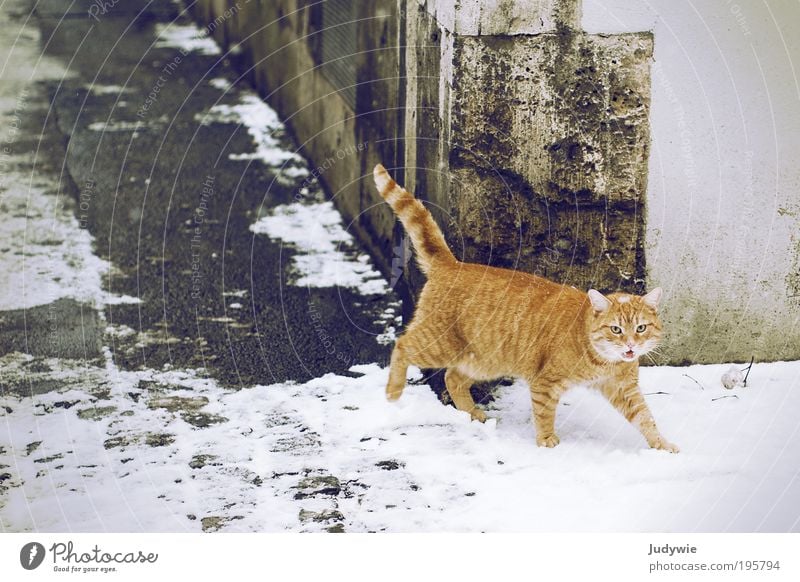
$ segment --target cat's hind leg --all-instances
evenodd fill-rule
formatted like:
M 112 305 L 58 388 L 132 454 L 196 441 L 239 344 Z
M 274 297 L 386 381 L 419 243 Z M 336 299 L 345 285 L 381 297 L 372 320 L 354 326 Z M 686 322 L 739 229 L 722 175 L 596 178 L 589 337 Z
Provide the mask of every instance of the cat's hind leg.
M 447 361 L 442 355 L 437 353 L 437 344 L 428 341 L 424 334 L 417 329 L 411 328 L 397 340 L 391 356 L 389 377 L 386 389 L 387 400 L 394 401 L 400 398 L 405 387 L 407 370 L 408 366 L 413 364 L 422 368 L 440 368 L 448 366 Z
M 472 419 L 483 422 L 487 419 L 485 412 L 478 408 L 470 392 L 470 388 L 474 382 L 474 380 L 457 369 L 452 367 L 447 369 L 445 376 L 445 382 L 447 390 L 451 398 L 457 409 L 469 413 Z
M 402 336 L 397 341 L 393 350 L 391 357 L 389 378 L 386 388 L 386 396 L 389 401 L 396 401 L 401 396 L 406 384 L 406 379 L 407 369 L 410 363 L 408 357 L 408 350 L 406 336 Z
M 412 324 L 401 337 L 397 340 L 391 357 L 389 378 L 386 389 L 387 398 L 392 401 L 396 400 L 401 396 L 406 384 L 406 376 L 408 365 L 414 365 L 423 368 L 448 368 L 461 351 L 459 343 L 442 333 L 438 333 L 429 326 L 416 326 Z

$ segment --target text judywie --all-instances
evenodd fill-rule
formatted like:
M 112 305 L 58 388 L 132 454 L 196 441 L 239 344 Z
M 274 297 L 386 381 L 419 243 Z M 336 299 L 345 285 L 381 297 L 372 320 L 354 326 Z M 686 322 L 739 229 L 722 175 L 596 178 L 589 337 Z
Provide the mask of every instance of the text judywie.
M 649 550 L 648 555 L 659 554 L 666 554 L 670 556 L 677 554 L 694 554 L 697 552 L 697 548 L 688 544 L 681 546 L 674 546 L 667 544 L 656 546 L 649 544 Z

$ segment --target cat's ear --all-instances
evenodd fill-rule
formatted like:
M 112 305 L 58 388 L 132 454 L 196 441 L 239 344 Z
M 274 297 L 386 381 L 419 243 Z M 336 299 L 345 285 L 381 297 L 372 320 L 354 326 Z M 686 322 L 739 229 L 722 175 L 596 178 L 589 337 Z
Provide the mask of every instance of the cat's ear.
M 643 302 L 649 307 L 655 310 L 658 306 L 662 295 L 662 290 L 660 287 L 656 287 L 648 293 L 642 297 Z
M 611 306 L 611 301 L 598 291 L 594 289 L 589 289 L 587 293 L 593 308 L 595 312 L 600 313 L 607 311 Z

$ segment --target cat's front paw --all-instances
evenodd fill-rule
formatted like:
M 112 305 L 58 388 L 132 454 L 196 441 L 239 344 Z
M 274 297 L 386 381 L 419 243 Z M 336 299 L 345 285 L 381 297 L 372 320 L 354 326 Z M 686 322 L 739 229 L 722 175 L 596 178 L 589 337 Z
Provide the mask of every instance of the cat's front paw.
M 546 436 L 537 436 L 537 446 L 543 446 L 549 448 L 554 447 L 560 443 L 559 437 L 555 434 L 551 434 Z
M 659 438 L 658 440 L 651 444 L 651 448 L 659 450 L 663 450 L 667 451 L 671 453 L 677 453 L 681 450 L 677 446 L 662 438 Z
M 470 413 L 472 420 L 476 420 L 483 423 L 487 420 L 487 416 L 484 411 L 477 408 L 474 408 Z

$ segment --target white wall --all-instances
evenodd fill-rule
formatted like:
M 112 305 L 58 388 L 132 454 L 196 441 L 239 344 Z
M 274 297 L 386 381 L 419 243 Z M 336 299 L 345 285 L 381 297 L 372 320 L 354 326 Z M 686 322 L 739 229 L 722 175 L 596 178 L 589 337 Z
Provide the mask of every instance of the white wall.
M 800 358 L 800 2 L 789 0 L 750 1 L 710 0 L 584 0 L 582 26 L 587 32 L 602 33 L 653 30 L 655 38 L 651 109 L 652 141 L 649 170 L 646 255 L 649 283 L 665 287 L 665 316 L 671 338 L 667 348 L 672 360 L 713 361 L 756 358 L 760 360 Z

